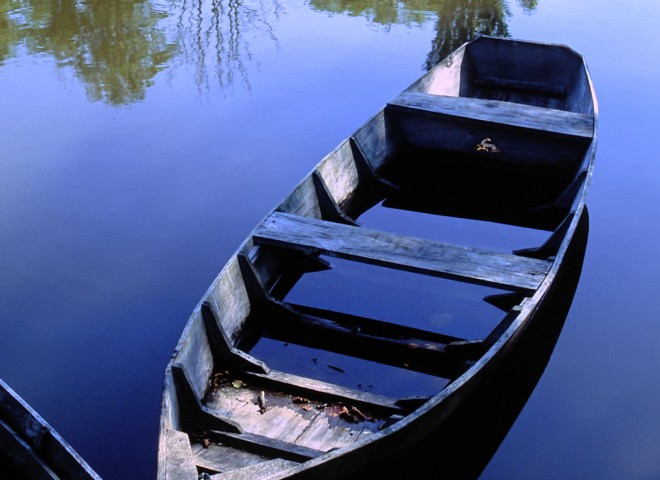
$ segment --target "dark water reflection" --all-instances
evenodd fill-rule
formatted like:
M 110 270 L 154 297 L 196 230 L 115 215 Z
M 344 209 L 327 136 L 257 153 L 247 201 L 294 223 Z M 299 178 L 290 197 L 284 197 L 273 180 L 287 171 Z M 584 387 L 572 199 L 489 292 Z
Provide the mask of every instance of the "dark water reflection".
M 0 347 L 0 375 L 21 394 L 107 479 L 154 478 L 162 373 L 190 311 L 237 245 L 260 219 L 327 152 L 446 53 L 479 33 L 565 43 L 587 56 L 601 105 L 599 156 L 590 204 L 590 239 L 582 275 L 564 330 L 548 367 L 518 420 L 485 470 L 482 478 L 659 478 L 660 387 L 658 317 L 660 194 L 655 147 L 658 67 L 649 53 L 660 49 L 657 27 L 660 5 L 655 0 L 560 2 L 485 0 L 346 1 L 240 0 L 73 1 L 1 0 L 0 5 Z

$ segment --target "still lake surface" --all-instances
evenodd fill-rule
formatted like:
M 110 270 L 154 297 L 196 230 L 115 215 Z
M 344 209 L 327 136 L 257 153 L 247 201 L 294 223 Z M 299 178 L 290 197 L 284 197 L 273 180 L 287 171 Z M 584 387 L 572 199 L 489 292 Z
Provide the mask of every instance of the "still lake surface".
M 587 58 L 600 104 L 599 150 L 590 201 L 590 233 L 582 275 L 565 327 L 542 379 L 481 478 L 488 479 L 660 479 L 660 166 L 657 136 L 660 3 L 655 0 L 535 0 L 297 1 L 293 0 L 75 1 L 0 0 L 0 375 L 47 419 L 106 480 L 155 478 L 160 399 L 164 368 L 190 312 L 217 273 L 250 230 L 325 154 L 445 54 L 478 33 L 568 44 Z

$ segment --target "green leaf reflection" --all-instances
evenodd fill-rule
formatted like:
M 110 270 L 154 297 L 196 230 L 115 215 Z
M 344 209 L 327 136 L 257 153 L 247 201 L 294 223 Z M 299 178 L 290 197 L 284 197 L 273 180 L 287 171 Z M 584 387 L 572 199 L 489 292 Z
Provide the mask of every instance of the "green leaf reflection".
M 158 23 L 167 14 L 156 8 L 153 2 L 146 0 L 85 1 L 67 0 L 5 0 L 0 3 L 0 23 L 3 27 L 0 39 L 0 62 L 4 61 L 19 48 L 25 48 L 29 54 L 47 54 L 53 57 L 59 66 L 71 67 L 77 77 L 81 79 L 91 100 L 99 100 L 112 104 L 127 104 L 142 100 L 155 75 L 173 57 L 177 50 L 175 43 L 168 42 Z
M 411 25 L 422 24 L 432 17 L 436 17 L 435 36 L 424 66 L 429 69 L 461 45 L 479 35 L 487 35 L 505 37 L 509 36 L 507 20 L 511 15 L 507 0 L 335 0 L 309 0 L 313 9 L 354 16 L 362 16 L 368 18 L 372 23 L 385 25 L 398 24 Z M 517 0 L 525 12 L 531 13 L 537 6 L 539 0 Z
M 0 0 L 0 66 L 19 54 L 48 56 L 54 59 L 59 67 L 71 69 L 84 85 L 89 99 L 113 105 L 129 104 L 143 100 L 157 73 L 165 69 L 172 71 L 178 68 L 193 69 L 193 77 L 199 90 L 208 90 L 214 82 L 226 93 L 234 85 L 250 90 L 247 63 L 255 61 L 251 45 L 254 40 L 264 38 L 277 44 L 272 23 L 284 12 L 279 0 Z M 507 21 L 511 14 L 506 0 L 309 0 L 310 7 L 316 10 L 366 17 L 373 23 L 388 26 L 395 24 L 417 25 L 431 21 L 435 21 L 435 36 L 424 64 L 429 69 L 458 46 L 480 34 L 509 36 Z M 516 0 L 524 12 L 531 13 L 537 6 L 538 0 Z

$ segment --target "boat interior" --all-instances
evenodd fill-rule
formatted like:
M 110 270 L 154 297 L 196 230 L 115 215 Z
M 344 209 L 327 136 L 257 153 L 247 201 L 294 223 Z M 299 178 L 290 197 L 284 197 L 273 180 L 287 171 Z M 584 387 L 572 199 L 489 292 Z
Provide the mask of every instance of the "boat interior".
M 460 49 L 384 108 L 318 164 L 311 174 L 259 225 L 219 275 L 192 315 L 169 369 L 174 388 L 166 390 L 164 411 L 172 444 L 191 442 L 196 471 L 213 475 L 234 470 L 284 469 L 371 436 L 404 418 L 468 370 L 498 340 L 548 274 L 585 181 L 594 134 L 593 111 L 588 75 L 578 54 L 558 46 L 551 56 L 538 54 L 533 45 L 484 39 Z

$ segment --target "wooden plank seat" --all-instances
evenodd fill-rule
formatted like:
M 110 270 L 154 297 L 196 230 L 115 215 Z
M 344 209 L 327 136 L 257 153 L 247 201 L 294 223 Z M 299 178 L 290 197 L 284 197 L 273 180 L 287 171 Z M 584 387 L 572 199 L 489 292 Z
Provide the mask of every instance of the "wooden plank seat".
M 421 111 L 442 116 L 464 118 L 469 120 L 492 124 L 508 126 L 565 136 L 592 139 L 594 132 L 594 125 L 593 116 L 579 113 L 487 99 L 435 95 L 413 91 L 404 93 L 388 104 L 389 108 L 417 111 Z
M 319 456 L 325 453 L 325 452 L 284 441 L 256 434 L 245 432 L 237 433 L 222 431 L 211 430 L 205 433 L 210 440 L 221 443 L 225 445 L 234 446 L 256 454 L 267 456 L 274 456 L 292 461 L 305 461 Z
M 389 414 L 400 414 L 409 413 L 410 409 L 405 400 L 401 403 L 396 399 L 381 395 L 345 387 L 311 378 L 278 371 L 272 370 L 267 374 L 252 372 L 243 373 L 242 377 L 250 383 L 268 388 L 277 389 L 287 393 L 304 397 L 312 397 L 319 400 L 339 402 L 365 407 L 371 411 Z
M 278 458 L 247 466 L 227 472 L 214 475 L 210 477 L 213 480 L 252 480 L 255 478 L 262 478 L 267 476 L 279 474 L 283 471 L 296 466 L 300 463 Z
M 317 254 L 325 254 L 376 265 L 516 291 L 533 291 L 540 285 L 549 270 L 551 262 L 467 247 L 455 246 L 439 242 L 408 237 L 279 212 L 273 212 L 253 233 L 255 243 L 300 250 Z

